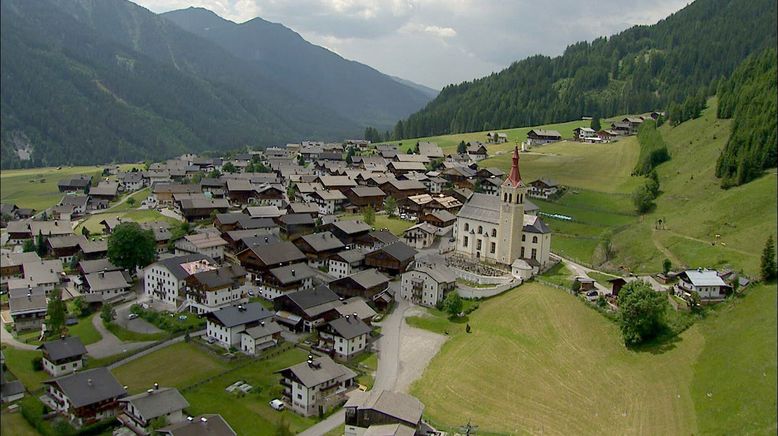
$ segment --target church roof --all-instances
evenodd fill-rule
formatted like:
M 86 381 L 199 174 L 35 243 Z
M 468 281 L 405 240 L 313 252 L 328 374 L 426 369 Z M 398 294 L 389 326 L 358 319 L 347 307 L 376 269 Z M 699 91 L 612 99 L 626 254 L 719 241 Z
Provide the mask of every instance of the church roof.
M 524 215 L 523 231 L 530 233 L 538 233 L 540 234 L 551 233 L 551 231 L 545 224 L 540 217 L 532 215 L 528 215 Z
M 500 202 L 496 200 L 495 196 L 481 193 L 473 193 L 469 200 L 462 207 L 456 217 L 458 217 L 483 221 L 494 224 L 499 224 L 500 213 L 499 212 Z

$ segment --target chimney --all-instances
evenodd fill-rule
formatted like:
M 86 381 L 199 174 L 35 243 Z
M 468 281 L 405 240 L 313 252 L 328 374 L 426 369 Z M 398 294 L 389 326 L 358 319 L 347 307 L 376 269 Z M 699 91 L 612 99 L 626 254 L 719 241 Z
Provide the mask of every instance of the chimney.
M 265 325 L 265 322 L 264 321 L 260 321 L 260 325 L 263 326 Z
M 345 315 L 345 318 L 348 322 L 349 318 L 349 315 L 347 315 L 349 314 Z
M 295 274 L 295 270 L 293 268 L 291 271 L 291 274 L 294 278 Z
M 155 382 L 154 385 L 153 384 L 155 390 L 158 390 L 159 388 L 159 384 Z
M 353 315 L 353 319 L 356 319 L 354 320 L 358 319 L 357 313 L 355 312 L 351 315 Z

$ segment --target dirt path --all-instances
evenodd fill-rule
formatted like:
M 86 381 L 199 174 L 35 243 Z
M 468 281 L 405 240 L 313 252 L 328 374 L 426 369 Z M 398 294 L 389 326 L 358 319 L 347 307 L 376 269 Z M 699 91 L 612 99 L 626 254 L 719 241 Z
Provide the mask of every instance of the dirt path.
M 669 259 L 673 264 L 678 266 L 686 264 L 677 257 L 666 247 L 658 240 L 657 236 L 657 230 L 654 228 L 652 228 L 651 238 L 653 243 L 658 250 L 663 253 L 665 257 Z

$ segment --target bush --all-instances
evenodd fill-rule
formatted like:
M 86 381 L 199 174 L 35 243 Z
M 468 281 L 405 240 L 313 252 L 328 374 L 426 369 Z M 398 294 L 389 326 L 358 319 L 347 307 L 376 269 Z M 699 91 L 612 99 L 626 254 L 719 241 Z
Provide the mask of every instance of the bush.
M 43 369 L 42 357 L 41 356 L 37 356 L 33 358 L 31 362 L 33 371 L 42 371 Z
M 664 316 L 669 306 L 666 293 L 654 291 L 651 285 L 641 280 L 637 280 L 626 284 L 621 290 L 618 297 L 618 302 L 620 310 L 620 325 L 624 340 L 627 345 L 635 345 L 643 343 L 656 337 L 662 332 L 665 327 Z

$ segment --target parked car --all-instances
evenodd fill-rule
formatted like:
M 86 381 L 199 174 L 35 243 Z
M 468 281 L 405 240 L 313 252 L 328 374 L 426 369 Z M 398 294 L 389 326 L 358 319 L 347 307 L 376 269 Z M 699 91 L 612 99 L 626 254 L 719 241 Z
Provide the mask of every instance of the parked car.
M 131 313 L 128 315 L 128 319 L 131 320 L 138 318 L 138 314 L 134 313 Z
M 249 290 L 248 293 L 249 296 L 252 297 L 255 295 L 253 290 Z
M 279 399 L 274 399 L 269 402 L 270 407 L 274 409 L 274 410 L 281 411 L 285 409 L 285 406 L 283 402 Z

